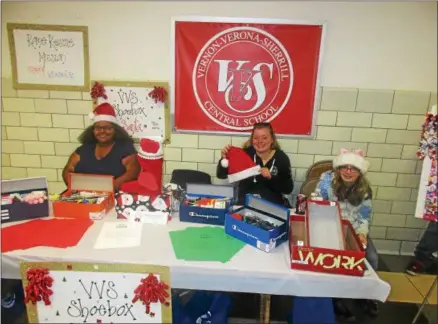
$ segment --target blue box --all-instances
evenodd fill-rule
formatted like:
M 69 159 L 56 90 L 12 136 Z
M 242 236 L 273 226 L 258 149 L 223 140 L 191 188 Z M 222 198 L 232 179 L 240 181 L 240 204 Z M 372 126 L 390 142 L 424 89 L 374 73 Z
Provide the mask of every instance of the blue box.
M 185 222 L 199 223 L 213 225 L 224 225 L 225 221 L 225 215 L 234 202 L 235 197 L 236 187 L 228 185 L 197 184 L 192 183 L 187 185 L 186 197 L 213 198 L 231 198 L 231 199 L 224 209 L 191 206 L 185 205 L 185 197 L 181 202 L 179 212 L 180 221 Z
M 1 222 L 6 223 L 34 219 L 49 216 L 49 210 L 48 189 L 46 177 L 37 177 L 35 178 L 30 178 L 7 180 L 2 180 L 1 185 L 1 193 L 2 197 L 1 206 Z M 14 203 L 10 201 L 9 196 L 15 194 L 18 196 L 22 197 L 35 191 L 44 193 L 45 198 L 42 203 L 34 204 L 30 204 L 24 201 L 19 201 L 14 199 Z
M 225 220 L 225 232 L 229 235 L 257 248 L 265 252 L 270 252 L 282 243 L 288 240 L 289 222 L 289 218 L 290 210 L 283 206 L 275 204 L 250 194 L 245 195 L 245 204 L 243 207 L 236 209 L 231 212 L 227 213 Z M 266 230 L 240 220 L 231 215 L 236 213 L 243 214 L 249 213 L 252 215 L 280 226 L 270 230 Z

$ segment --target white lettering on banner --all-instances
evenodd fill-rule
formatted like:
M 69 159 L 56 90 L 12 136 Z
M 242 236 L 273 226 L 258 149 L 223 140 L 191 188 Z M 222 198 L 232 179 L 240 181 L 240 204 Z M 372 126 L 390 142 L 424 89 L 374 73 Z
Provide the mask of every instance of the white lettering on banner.
M 209 219 L 217 219 L 220 217 L 215 215 L 198 214 L 194 212 L 188 212 L 189 216 L 194 217 L 199 217 Z
M 356 268 L 360 271 L 364 270 L 363 269 L 360 264 L 365 261 L 363 257 L 358 260 L 357 261 L 355 257 L 351 257 L 343 255 L 336 255 L 329 253 L 316 253 L 316 259 L 313 251 L 305 251 L 301 248 L 298 252 L 300 260 L 301 261 L 306 264 L 310 264 L 315 266 L 319 266 L 325 269 L 342 268 L 349 270 L 356 269 Z
M 276 118 L 286 106 L 292 93 L 293 79 L 293 72 L 291 59 L 287 51 L 278 39 L 264 30 L 252 27 L 234 27 L 225 30 L 213 36 L 204 46 L 199 53 L 192 74 L 192 80 L 195 96 L 200 107 L 209 118 L 217 124 L 229 129 L 238 130 L 251 130 L 253 123 L 268 122 Z
M 244 231 L 237 227 L 237 225 L 232 225 L 232 229 L 243 234 L 244 235 L 251 238 L 258 240 L 259 239 L 255 236 Z

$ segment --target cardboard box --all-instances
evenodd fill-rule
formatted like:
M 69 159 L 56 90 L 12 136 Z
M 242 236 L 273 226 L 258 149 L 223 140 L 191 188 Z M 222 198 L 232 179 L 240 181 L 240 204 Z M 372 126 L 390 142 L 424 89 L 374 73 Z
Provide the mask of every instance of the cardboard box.
M 270 252 L 288 239 L 289 223 L 289 218 L 290 210 L 283 206 L 275 204 L 247 193 L 245 200 L 245 206 L 234 210 L 226 215 L 225 222 L 225 232 L 229 235 L 236 238 L 265 252 Z M 277 225 L 276 227 L 270 230 L 266 230 L 238 219 L 232 215 L 237 214 L 244 215 L 248 213 L 270 223 Z
M 180 221 L 186 222 L 199 223 L 214 225 L 224 225 L 225 221 L 225 215 L 228 211 L 234 201 L 236 194 L 235 196 L 236 187 L 227 185 L 196 184 L 192 183 L 187 183 L 187 192 L 185 198 L 181 201 L 179 213 Z M 196 198 L 215 198 L 220 199 L 227 198 L 231 198 L 223 208 L 214 208 L 191 206 L 185 204 L 187 197 Z
M 1 222 L 4 223 L 28 220 L 49 216 L 49 202 L 47 198 L 48 194 L 48 189 L 46 177 L 36 177 L 34 178 L 28 178 L 8 180 L 2 180 L 1 185 L 1 192 L 2 196 L 1 207 Z M 29 194 L 35 193 L 36 191 L 39 197 L 44 197 L 36 203 L 32 203 L 28 200 Z
M 93 175 L 89 174 L 69 173 L 68 188 L 61 196 L 70 196 L 73 191 L 104 193 L 108 195 L 102 202 L 93 204 L 88 204 L 60 201 L 58 200 L 53 202 L 53 209 L 54 217 L 67 218 L 81 218 L 102 219 L 114 206 L 114 177 L 105 175 Z
M 294 215 L 290 217 L 290 225 L 289 238 L 292 269 L 356 276 L 363 276 L 365 271 L 365 252 L 350 222 L 342 219 L 339 204 L 334 202 L 326 201 L 316 201 L 308 200 L 307 214 L 303 216 Z

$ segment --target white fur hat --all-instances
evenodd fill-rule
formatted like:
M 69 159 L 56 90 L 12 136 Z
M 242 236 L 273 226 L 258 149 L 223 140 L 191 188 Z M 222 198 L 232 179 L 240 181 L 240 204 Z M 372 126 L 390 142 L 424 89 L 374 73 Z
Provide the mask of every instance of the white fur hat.
M 339 154 L 333 161 L 333 168 L 335 169 L 342 166 L 346 165 L 350 165 L 360 170 L 363 175 L 368 171 L 370 164 L 367 160 L 364 159 L 364 153 L 362 149 L 349 150 L 347 149 L 341 149 Z

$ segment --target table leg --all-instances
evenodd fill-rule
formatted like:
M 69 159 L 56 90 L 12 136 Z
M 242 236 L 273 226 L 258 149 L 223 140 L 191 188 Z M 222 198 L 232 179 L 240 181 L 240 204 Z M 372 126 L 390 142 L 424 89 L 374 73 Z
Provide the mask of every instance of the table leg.
M 269 324 L 270 322 L 270 309 L 271 299 L 271 295 L 267 295 L 261 294 L 260 297 L 260 323 L 263 324 Z
M 424 298 L 422 303 L 414 319 L 413 320 L 412 324 L 416 324 L 417 321 L 424 307 L 432 293 L 434 289 L 437 284 L 438 278 L 436 278 L 432 284 L 428 292 Z

